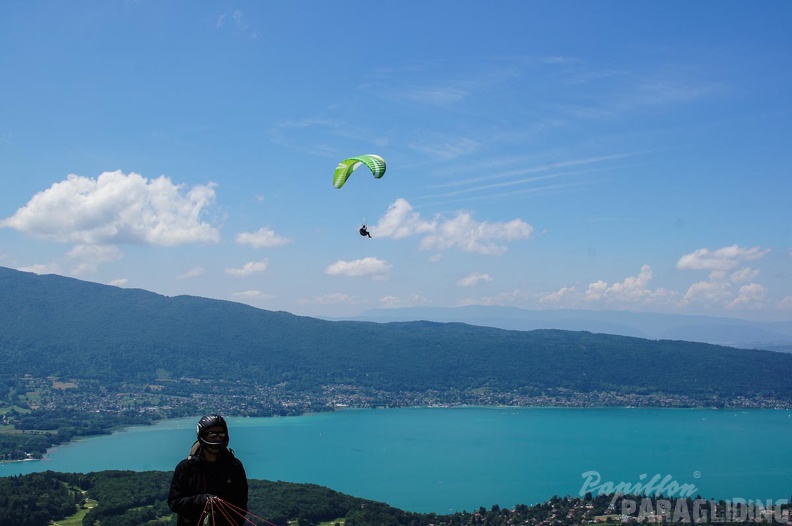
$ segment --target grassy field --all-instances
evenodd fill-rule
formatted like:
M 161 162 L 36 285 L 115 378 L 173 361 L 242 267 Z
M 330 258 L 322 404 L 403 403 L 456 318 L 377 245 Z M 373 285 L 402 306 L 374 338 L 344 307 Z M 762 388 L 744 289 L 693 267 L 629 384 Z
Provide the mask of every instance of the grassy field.
M 89 510 L 97 505 L 97 502 L 91 499 L 87 499 L 85 507 L 78 509 L 75 514 L 67 518 L 57 522 L 53 522 L 53 526 L 82 526 L 82 520 Z
M 16 405 L 0 405 L 0 415 L 8 413 L 9 411 L 16 410 L 17 412 L 26 414 L 32 411 L 29 409 L 23 408 Z

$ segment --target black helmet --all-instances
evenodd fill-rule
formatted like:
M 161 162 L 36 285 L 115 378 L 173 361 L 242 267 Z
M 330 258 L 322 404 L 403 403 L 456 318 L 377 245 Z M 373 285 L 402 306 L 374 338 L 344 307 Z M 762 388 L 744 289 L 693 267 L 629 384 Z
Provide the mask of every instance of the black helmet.
M 218 414 L 210 414 L 201 418 L 197 425 L 197 439 L 203 446 L 210 447 L 225 447 L 229 444 L 228 428 L 226 422 L 222 416 Z M 223 427 L 223 436 L 216 437 L 212 436 L 210 440 L 207 436 L 207 430 L 213 427 Z

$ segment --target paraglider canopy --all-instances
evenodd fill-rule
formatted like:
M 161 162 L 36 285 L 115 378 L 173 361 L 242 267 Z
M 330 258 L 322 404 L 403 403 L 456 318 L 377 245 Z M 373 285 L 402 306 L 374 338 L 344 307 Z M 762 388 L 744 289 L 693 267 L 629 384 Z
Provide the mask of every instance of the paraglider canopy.
M 379 179 L 385 174 L 386 168 L 385 160 L 380 156 L 373 154 L 367 154 L 345 159 L 339 163 L 335 170 L 333 178 L 333 184 L 335 188 L 340 189 L 345 183 L 352 173 L 362 164 L 366 165 L 371 171 L 374 178 Z

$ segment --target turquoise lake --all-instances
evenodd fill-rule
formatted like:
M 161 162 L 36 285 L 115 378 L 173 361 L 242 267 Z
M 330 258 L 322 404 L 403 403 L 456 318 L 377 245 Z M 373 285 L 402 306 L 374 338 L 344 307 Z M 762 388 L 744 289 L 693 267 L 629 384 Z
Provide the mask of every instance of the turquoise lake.
M 349 410 L 287 418 L 229 418 L 231 446 L 245 465 L 249 478 L 314 483 L 358 497 L 384 502 L 404 510 L 442 513 L 544 501 L 555 495 L 578 495 L 589 479 L 587 489 L 596 495 L 605 483 L 646 483 L 655 476 L 688 488 L 704 498 L 769 500 L 789 499 L 792 494 L 792 410 L 748 410 L 505 408 L 418 408 L 375 410 Z M 196 418 L 163 421 L 154 426 L 129 428 L 111 435 L 84 439 L 51 450 L 45 460 L 0 465 L 0 476 L 46 471 L 85 472 L 113 469 L 170 471 L 187 453 L 194 439 Z

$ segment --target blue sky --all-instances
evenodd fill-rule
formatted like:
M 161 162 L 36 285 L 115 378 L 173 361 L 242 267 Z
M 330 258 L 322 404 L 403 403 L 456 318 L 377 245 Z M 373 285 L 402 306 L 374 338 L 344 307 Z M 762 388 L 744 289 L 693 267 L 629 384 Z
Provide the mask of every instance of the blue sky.
M 351 316 L 373 307 L 504 305 L 533 309 L 581 308 L 719 315 L 761 320 L 792 320 L 792 31 L 792 2 L 575 1 L 302 2 L 98 0 L 10 2 L 0 5 L 0 180 L 0 266 L 176 295 L 187 294 L 243 302 L 261 308 L 315 316 Z M 376 152 L 388 161 L 387 175 L 377 181 L 360 168 L 340 191 L 332 187 L 332 172 L 343 157 Z M 363 239 L 356 231 L 365 220 L 373 237 Z

